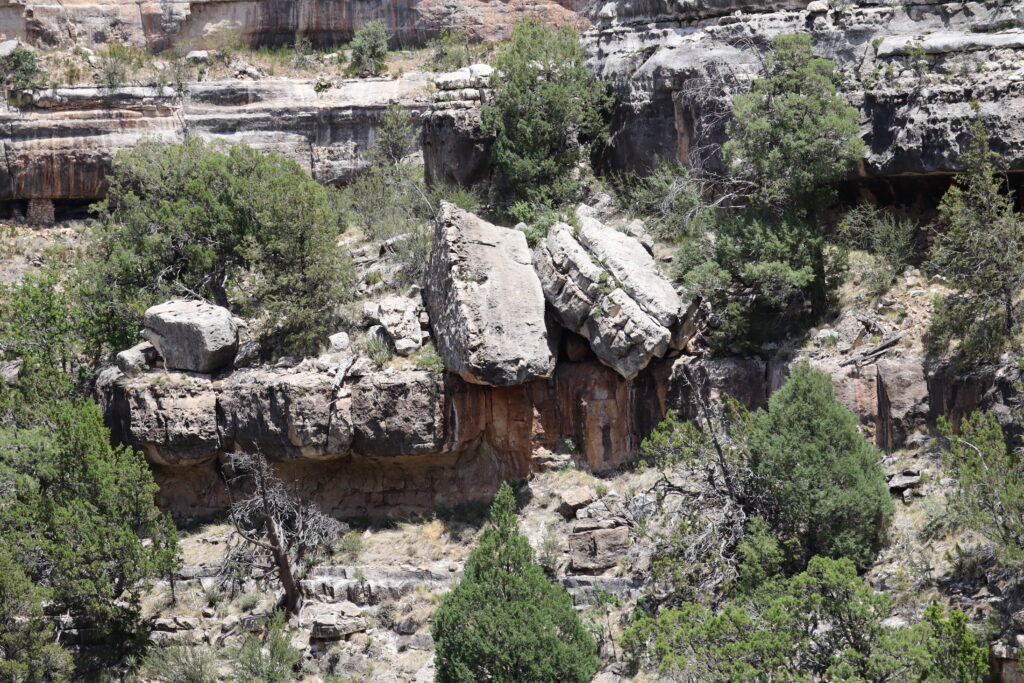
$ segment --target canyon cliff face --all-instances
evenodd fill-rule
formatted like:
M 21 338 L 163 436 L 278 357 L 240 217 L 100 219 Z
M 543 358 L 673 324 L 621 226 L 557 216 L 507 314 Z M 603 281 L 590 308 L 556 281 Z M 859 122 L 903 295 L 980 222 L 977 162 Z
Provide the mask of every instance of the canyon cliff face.
M 365 166 L 365 151 L 373 142 L 378 119 L 390 103 L 406 106 L 417 119 L 426 106 L 427 76 L 412 73 L 397 79 L 356 79 L 318 93 L 311 81 L 285 79 L 212 81 L 192 84 L 183 98 L 169 88 L 131 87 L 112 89 L 73 87 L 38 92 L 24 108 L 0 103 L 0 200 L 40 198 L 62 200 L 98 199 L 106 193 L 106 178 L 116 151 L 131 148 L 141 140 L 180 141 L 187 133 L 230 142 L 242 142 L 259 149 L 275 151 L 295 160 L 322 184 L 348 181 Z
M 0 39 L 16 38 L 41 47 L 95 46 L 118 42 L 162 49 L 176 43 L 195 50 L 211 45 L 218 33 L 227 31 L 251 45 L 289 45 L 299 37 L 306 37 L 316 45 L 335 45 L 348 42 L 362 25 L 373 20 L 383 20 L 397 45 L 418 45 L 439 34 L 442 29 L 456 27 L 466 31 L 473 39 L 490 41 L 506 38 L 517 17 L 539 13 L 555 23 L 576 22 L 587 3 L 580 0 L 556 0 L 540 4 L 523 0 L 494 1 L 474 0 L 453 4 L 432 0 L 414 0 L 353 3 L 347 0 L 170 0 L 137 2 L 89 0 L 55 2 L 44 0 L 0 0 Z
M 843 80 L 843 96 L 861 112 L 862 136 L 870 149 L 854 176 L 867 179 L 950 173 L 958 169 L 957 160 L 965 140 L 965 120 L 971 117 L 970 103 L 976 100 L 1009 169 L 1024 170 L 1024 132 L 1018 122 L 1024 114 L 1024 73 L 1020 68 L 1024 47 L 1024 7 L 1018 3 L 933 2 L 899 4 L 867 2 L 832 11 L 825 2 L 754 2 L 739 0 L 675 3 L 622 0 L 596 4 L 587 12 L 592 26 L 581 34 L 590 66 L 615 92 L 610 141 L 596 161 L 612 169 L 648 170 L 662 158 L 716 168 L 722 162 L 715 149 L 724 139 L 730 95 L 744 90 L 759 72 L 765 52 L 776 34 L 802 32 L 810 33 L 817 53 L 835 62 Z M 476 150 L 488 143 L 479 131 L 477 109 L 466 102 L 458 106 L 446 101 L 427 118 L 424 139 L 429 152 L 425 157 L 430 177 L 473 182 Z

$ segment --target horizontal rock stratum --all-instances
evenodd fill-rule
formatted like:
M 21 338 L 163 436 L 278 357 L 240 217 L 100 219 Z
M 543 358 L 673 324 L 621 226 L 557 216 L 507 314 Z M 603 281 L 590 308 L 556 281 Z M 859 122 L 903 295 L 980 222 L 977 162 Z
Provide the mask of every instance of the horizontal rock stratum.
M 541 3 L 518 0 L 496 3 L 479 0 L 464 0 L 456 5 L 435 0 L 394 1 L 383 0 L 355 3 L 347 0 L 143 0 L 0 0 L 0 38 L 18 38 L 42 47 L 106 44 L 113 41 L 161 49 L 175 43 L 197 48 L 215 44 L 219 33 L 227 32 L 252 45 L 289 45 L 301 36 L 318 45 L 335 45 L 349 42 L 357 29 L 370 20 L 384 20 L 397 45 L 419 45 L 450 26 L 458 26 L 477 39 L 494 40 L 506 38 L 517 17 L 540 13 L 552 22 L 573 22 L 585 5 L 581 0 L 556 0 Z
M 242 142 L 258 149 L 277 152 L 295 160 L 319 182 L 329 184 L 349 180 L 367 165 L 365 151 L 372 143 L 379 118 L 389 104 L 401 104 L 411 111 L 415 123 L 426 106 L 427 75 L 411 72 L 398 79 L 352 79 L 318 94 L 310 80 L 272 79 L 257 81 L 224 80 L 190 84 L 186 97 L 178 97 L 171 88 L 129 87 L 110 89 L 83 86 L 41 91 L 33 97 L 31 106 L 19 108 L 0 101 L 0 200 L 41 198 L 86 200 L 104 197 L 112 160 L 117 151 L 131 148 L 141 140 L 179 141 L 188 133 L 232 143 Z

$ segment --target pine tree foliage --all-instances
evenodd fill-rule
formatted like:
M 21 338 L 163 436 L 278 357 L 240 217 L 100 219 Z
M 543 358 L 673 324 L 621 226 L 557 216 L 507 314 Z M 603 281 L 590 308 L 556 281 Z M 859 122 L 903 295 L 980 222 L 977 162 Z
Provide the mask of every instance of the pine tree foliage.
M 847 104 L 838 92 L 841 78 L 832 61 L 814 57 L 810 34 L 802 33 L 777 35 L 766 58 L 765 75 L 754 82 L 751 92 L 733 97 L 733 118 L 728 127 L 729 139 L 722 151 L 732 174 L 751 180 L 758 188 L 754 199 L 763 205 L 778 206 L 788 202 L 820 206 L 821 188 L 850 170 L 863 155 L 865 147 L 859 136 L 859 116 L 857 110 Z
M 754 413 L 747 441 L 756 485 L 759 489 L 761 513 L 777 532 L 784 545 L 790 547 L 803 562 L 815 555 L 848 558 L 861 568 L 870 564 L 883 543 L 894 509 L 880 464 L 881 455 L 858 431 L 856 417 L 837 401 L 830 376 L 802 361 L 795 365 L 785 385 L 771 397 L 767 410 Z
M 498 491 L 491 510 L 491 520 L 466 564 L 464 577 L 444 599 L 435 616 L 432 629 L 436 647 L 435 660 L 438 683 L 469 683 L 486 680 L 496 683 L 549 683 L 590 681 L 598 666 L 594 641 L 577 616 L 570 597 L 562 586 L 551 583 L 540 566 L 536 564 L 528 540 L 520 533 L 513 490 L 505 483 Z
M 201 297 L 244 314 L 263 318 L 262 332 L 284 338 L 285 351 L 300 353 L 315 351 L 330 326 L 336 305 L 346 299 L 351 278 L 351 264 L 338 245 L 339 221 L 327 191 L 295 162 L 275 153 L 268 154 L 244 145 L 229 146 L 188 136 L 181 145 L 148 141 L 116 156 L 107 197 L 97 205 L 103 220 L 92 241 L 90 259 L 83 262 L 82 295 L 93 317 L 107 325 L 107 338 L 116 349 L 134 343 L 143 309 L 173 296 Z
M 71 667 L 71 657 L 55 640 L 53 625 L 44 617 L 43 604 L 46 593 L 26 576 L 22 568 L 4 548 L 0 545 L 0 683 L 60 683 L 67 680 Z
M 1024 220 L 1013 209 L 1013 196 L 1004 192 L 1005 178 L 1001 175 L 1000 158 L 990 147 L 988 130 L 976 104 L 974 119 L 968 124 L 968 145 L 960 160 L 964 170 L 944 196 L 939 206 L 939 220 L 944 230 L 937 237 L 931 255 L 932 269 L 944 276 L 956 291 L 945 299 L 936 314 L 933 339 L 940 348 L 958 336 L 961 340 L 960 356 L 967 363 L 995 359 L 1010 339 L 1019 332 L 1021 320 L 1019 297 L 1024 285 L 1024 260 L 1018 256 L 1024 251 Z
M 529 18 L 518 21 L 512 31 L 510 42 L 495 60 L 495 72 L 491 79 L 493 102 L 482 108 L 483 128 L 495 134 L 491 157 L 510 189 L 514 199 L 527 199 L 553 206 L 572 198 L 579 184 L 577 165 L 586 157 L 587 143 L 603 136 L 603 113 L 610 101 L 606 86 L 596 80 L 588 68 L 576 31 L 569 24 L 556 28 L 540 20 Z
M 1024 466 L 1020 452 L 1008 447 L 1003 432 L 995 415 L 991 413 L 976 412 L 962 419 L 957 430 L 948 419 L 941 418 L 938 425 L 944 446 L 943 466 L 946 472 L 957 484 L 948 499 L 951 511 L 958 522 L 995 542 L 997 554 L 1007 566 L 1016 566 L 1024 556 Z

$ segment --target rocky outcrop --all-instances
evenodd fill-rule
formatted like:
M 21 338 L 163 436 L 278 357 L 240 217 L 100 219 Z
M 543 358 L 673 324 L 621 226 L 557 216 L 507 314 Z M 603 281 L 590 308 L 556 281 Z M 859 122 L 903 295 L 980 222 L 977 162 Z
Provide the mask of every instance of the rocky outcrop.
M 978 100 L 1007 161 L 1013 168 L 1024 169 L 1024 138 L 1016 122 L 1024 109 L 1024 78 L 1017 68 L 1022 44 L 1018 27 L 1024 24 L 1024 10 L 1019 5 L 945 2 L 894 5 L 859 2 L 841 10 L 823 11 L 804 2 L 723 2 L 678 4 L 624 0 L 594 8 L 595 25 L 585 34 L 589 59 L 601 76 L 615 83 L 621 99 L 615 116 L 619 127 L 608 161 L 618 166 L 642 168 L 661 155 L 694 160 L 690 153 L 722 139 L 722 118 L 716 115 L 728 93 L 741 89 L 759 70 L 761 53 L 777 33 L 809 32 L 819 53 L 835 61 L 843 76 L 845 96 L 862 111 L 862 134 L 870 149 L 860 172 L 869 176 L 955 171 L 971 100 Z M 925 57 L 909 58 L 911 48 Z
M 581 214 L 579 230 L 564 223 L 555 224 L 534 250 L 534 263 L 548 302 L 562 325 L 586 338 L 597 357 L 629 380 L 633 378 L 654 358 L 664 356 L 669 348 L 682 349 L 697 331 L 692 319 L 693 311 L 686 308 L 671 284 L 661 273 L 653 258 L 636 238 L 604 226 L 594 218 Z
M 142 334 L 153 347 L 167 369 L 208 373 L 221 369 L 232 362 L 238 349 L 238 327 L 230 312 L 225 308 L 198 301 L 174 300 L 147 309 L 143 317 L 145 328 Z M 144 354 L 146 350 L 134 348 Z
M 861 132 L 869 151 L 853 177 L 866 179 L 954 172 L 966 138 L 965 120 L 971 117 L 971 102 L 977 101 L 992 133 L 994 145 L 1011 169 L 1024 171 L 1024 133 L 1018 123 L 1024 112 L 1024 76 L 1018 67 L 1024 50 L 1024 7 L 1020 3 L 920 2 L 897 4 L 863 0 L 837 10 L 804 1 L 706 0 L 667 2 L 660 0 L 614 0 L 595 4 L 587 11 L 592 24 L 582 35 L 589 64 L 600 78 L 611 83 L 617 95 L 611 119 L 612 136 L 599 161 L 608 168 L 647 171 L 662 157 L 719 169 L 721 160 L 715 149 L 723 140 L 731 94 L 743 91 L 757 74 L 772 38 L 780 33 L 809 32 L 818 53 L 836 62 L 842 76 L 844 97 L 861 111 Z M 459 164 L 473 159 L 471 151 L 490 142 L 473 126 L 474 110 L 468 101 L 453 114 L 447 102 L 439 102 L 425 119 L 424 137 L 433 149 L 447 152 L 425 156 L 429 176 L 451 180 L 460 176 Z
M 433 95 L 429 109 L 424 115 L 422 129 L 422 143 L 425 179 L 428 183 L 467 187 L 478 185 L 490 176 L 490 146 L 494 139 L 481 128 L 480 107 L 490 96 L 489 84 L 490 72 L 482 69 L 485 65 L 474 65 L 463 70 L 435 79 L 437 92 Z
M 408 356 L 420 349 L 429 338 L 429 320 L 418 298 L 390 296 L 378 302 L 369 302 L 364 304 L 363 315 L 364 323 L 379 325 L 390 340 L 395 350 L 399 355 Z M 335 341 L 342 342 L 341 338 L 332 335 L 332 346 L 338 346 Z M 345 336 L 345 347 L 349 343 Z
M 406 105 L 416 121 L 427 100 L 423 94 L 429 80 L 425 74 L 411 73 L 400 78 L 350 80 L 318 93 L 314 81 L 283 79 L 252 81 L 211 81 L 191 84 L 185 97 L 179 97 L 169 88 L 127 87 L 110 90 L 92 87 L 70 87 L 38 92 L 26 107 L 15 107 L 0 101 L 0 201 L 37 198 L 87 200 L 105 196 L 107 174 L 116 151 L 131 148 L 144 138 L 179 142 L 186 133 L 229 142 L 243 142 L 260 150 L 275 151 L 295 160 L 319 182 L 329 184 L 349 180 L 366 166 L 365 152 L 373 141 L 379 117 L 390 103 Z
M 115 41 L 161 49 L 173 44 L 198 47 L 214 44 L 219 32 L 228 32 L 253 46 L 292 44 L 297 37 L 306 37 L 318 46 L 349 43 L 356 30 L 370 20 L 384 20 L 396 44 L 417 46 L 446 28 L 457 25 L 475 39 L 496 40 L 506 38 L 517 17 L 541 13 L 549 21 L 560 23 L 573 21 L 586 4 L 576 0 L 558 0 L 539 4 L 518 0 L 496 3 L 474 0 L 453 5 L 434 0 L 416 0 L 412 2 L 377 1 L 355 5 L 344 0 L 171 0 L 132 2 L 125 0 L 67 0 L 55 4 L 44 0 L 0 0 L 0 38 L 19 38 L 41 46 L 99 45 Z
M 438 215 L 428 271 L 425 297 L 439 351 L 448 370 L 469 382 L 499 386 L 514 385 L 551 376 L 555 363 L 545 319 L 544 293 L 533 269 L 525 234 L 516 230 L 498 227 L 445 201 Z

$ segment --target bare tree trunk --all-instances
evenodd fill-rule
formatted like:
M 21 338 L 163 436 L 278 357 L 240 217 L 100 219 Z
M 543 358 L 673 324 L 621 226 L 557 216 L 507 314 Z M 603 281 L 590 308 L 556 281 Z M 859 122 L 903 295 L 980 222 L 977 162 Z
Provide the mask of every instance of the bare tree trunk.
M 275 520 L 268 516 L 267 523 L 268 542 L 272 549 L 273 558 L 278 570 L 278 576 L 285 593 L 285 611 L 292 616 L 297 615 L 301 602 L 301 591 L 294 575 L 287 551 L 281 543 L 281 536 Z

